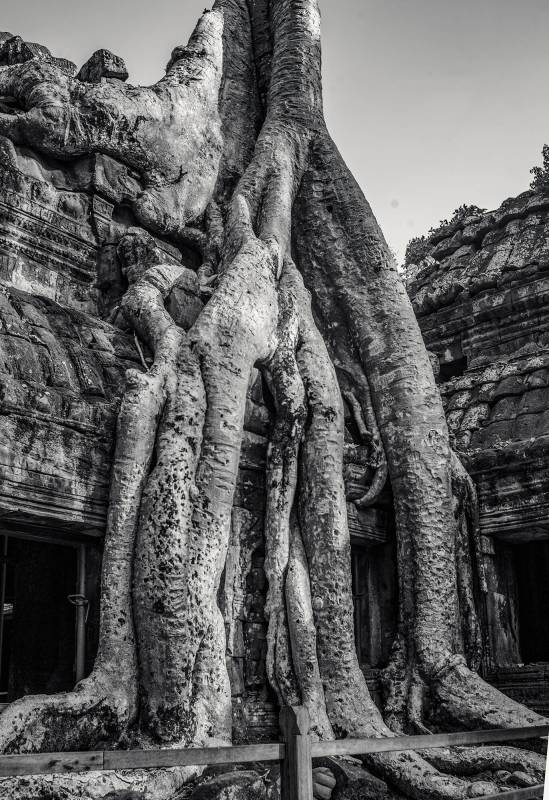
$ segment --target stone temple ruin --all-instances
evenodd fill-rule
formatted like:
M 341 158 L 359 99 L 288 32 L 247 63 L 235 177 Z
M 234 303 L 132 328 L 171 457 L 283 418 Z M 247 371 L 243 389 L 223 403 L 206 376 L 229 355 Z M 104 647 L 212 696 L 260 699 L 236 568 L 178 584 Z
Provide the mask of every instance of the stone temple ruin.
M 50 160 L 4 138 L 0 140 L 0 546 L 0 701 L 8 702 L 25 694 L 66 690 L 91 669 L 96 648 L 102 536 L 105 525 L 115 422 L 127 368 L 144 369 L 150 357 L 117 318 L 117 304 L 127 285 L 115 252 L 121 237 L 136 224 L 129 203 L 142 190 L 137 175 L 108 156 L 92 155 L 65 162 Z M 546 715 L 549 711 L 549 470 L 546 463 L 549 435 L 549 198 L 529 191 L 497 209 L 441 228 L 430 236 L 426 256 L 409 277 L 409 292 L 429 350 L 437 357 L 440 386 L 456 448 L 464 458 L 479 492 L 483 558 L 481 594 L 486 651 L 484 674 L 502 690 Z M 259 375 L 250 389 L 230 547 L 220 600 L 226 623 L 228 661 L 237 722 L 235 741 L 273 739 L 278 714 L 265 674 L 265 588 L 263 537 L 265 451 L 274 402 Z M 380 673 L 388 658 L 396 625 L 396 560 L 389 486 L 371 508 L 359 509 L 349 501 L 356 637 L 360 660 L 375 695 Z M 351 406 L 347 408 L 348 455 L 345 471 L 349 495 L 368 486 L 376 467 L 375 455 L 362 442 Z M 99 50 L 77 75 L 89 82 L 126 80 L 127 72 L 122 59 Z M 46 48 L 0 33 L 0 66 L 50 56 Z M 196 271 L 201 256 L 191 243 L 184 249 L 155 237 L 164 256 Z M 189 285 L 187 301 L 201 304 L 198 289 Z M 62 68 L 75 75 L 75 65 L 58 60 Z
M 486 644 L 485 675 L 504 692 L 546 715 L 549 707 L 549 485 L 546 456 L 549 430 L 549 196 L 532 190 L 505 201 L 496 211 L 465 217 L 434 231 L 428 238 L 425 258 L 408 275 L 408 289 L 428 349 L 436 355 L 439 383 L 455 448 L 463 457 L 478 489 L 484 582 L 483 603 Z

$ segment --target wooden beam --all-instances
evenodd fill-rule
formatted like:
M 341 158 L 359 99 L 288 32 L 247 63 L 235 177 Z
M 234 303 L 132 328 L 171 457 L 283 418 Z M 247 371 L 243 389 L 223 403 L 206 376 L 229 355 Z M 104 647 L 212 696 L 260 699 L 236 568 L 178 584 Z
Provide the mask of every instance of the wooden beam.
M 283 744 L 276 743 L 225 747 L 145 750 L 76 752 L 10 755 L 0 755 L 0 777 L 19 775 L 83 772 L 93 770 L 110 770 L 222 764 L 249 763 L 257 761 L 279 761 L 284 758 L 285 748 Z
M 1 755 L 0 760 L 0 777 L 39 774 L 60 774 L 78 772 L 84 772 L 103 769 L 103 751 L 96 751 L 92 752 L 56 753 L 9 755 Z
M 543 799 L 544 785 L 539 785 L 525 788 L 483 797 L 482 800 L 539 800 Z
M 282 774 L 283 800 L 312 800 L 312 757 L 393 752 L 408 750 L 423 751 L 440 747 L 459 746 L 494 742 L 523 740 L 548 736 L 549 725 L 499 730 L 372 739 L 348 739 L 312 743 L 309 734 L 309 718 L 305 709 L 285 709 L 281 713 L 281 725 L 286 743 L 264 744 L 203 748 L 46 753 L 13 755 L 0 755 L 0 777 L 37 774 L 58 774 L 96 770 L 140 769 L 185 766 L 248 763 L 259 761 L 282 761 Z M 508 800 L 526 800 L 539 797 L 543 787 L 530 787 L 496 796 Z
M 303 707 L 282 707 L 280 714 L 280 725 L 286 746 L 286 756 L 281 765 L 281 800 L 313 800 L 312 773 L 311 740 L 309 735 L 310 721 L 308 711 Z
M 229 747 L 195 748 L 179 749 L 111 751 L 104 751 L 104 769 L 153 768 L 159 767 L 192 766 L 218 764 L 250 763 L 257 761 L 278 761 L 284 758 L 285 749 L 283 744 L 255 744 Z
M 549 733 L 549 725 L 518 728 L 462 732 L 457 733 L 395 737 L 391 738 L 347 739 L 312 743 L 312 757 L 360 754 L 366 754 L 412 750 L 419 751 L 436 748 L 520 740 L 547 737 Z

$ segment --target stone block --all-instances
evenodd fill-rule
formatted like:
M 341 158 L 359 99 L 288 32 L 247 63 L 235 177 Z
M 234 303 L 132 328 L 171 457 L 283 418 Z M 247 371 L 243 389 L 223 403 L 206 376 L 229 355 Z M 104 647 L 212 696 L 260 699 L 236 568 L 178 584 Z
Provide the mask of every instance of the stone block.
M 99 83 L 102 78 L 112 78 L 124 81 L 128 78 L 128 74 L 124 60 L 107 49 L 100 49 L 95 51 L 85 64 L 81 68 L 77 75 L 78 79 L 84 82 Z
M 15 36 L 4 40 L 0 46 L 0 66 L 11 66 L 28 61 L 36 57 L 46 57 L 50 55 L 50 51 L 46 47 L 32 43 L 25 42 L 20 36 Z
M 54 64 L 64 73 L 70 75 L 74 75 L 76 68 L 73 62 L 66 59 L 53 57 L 48 48 L 37 43 L 24 41 L 20 36 L 14 36 L 3 32 L 0 36 L 0 66 L 11 66 L 17 64 L 24 63 L 34 58 L 41 60 L 47 60 Z

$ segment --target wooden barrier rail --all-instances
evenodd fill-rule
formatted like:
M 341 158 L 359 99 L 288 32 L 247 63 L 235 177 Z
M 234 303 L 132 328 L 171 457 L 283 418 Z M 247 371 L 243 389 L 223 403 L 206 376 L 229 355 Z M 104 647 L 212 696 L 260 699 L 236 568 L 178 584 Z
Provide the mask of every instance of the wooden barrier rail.
M 479 800 L 542 800 L 544 790 L 544 786 L 541 784 L 537 786 L 514 790 L 509 792 L 501 793 L 494 795 L 486 796 Z
M 379 739 L 344 739 L 333 741 L 313 742 L 312 747 L 312 757 L 361 754 L 368 754 L 409 750 L 422 750 L 446 747 L 514 741 L 545 737 L 549 734 L 549 726 L 535 726 L 512 729 L 504 729 L 473 731 L 443 734 L 407 736 Z
M 549 736 L 549 725 L 507 729 L 374 739 L 347 739 L 331 741 L 313 742 L 309 734 L 309 717 L 305 708 L 284 708 L 281 712 L 280 721 L 284 743 L 244 745 L 230 747 L 113 751 L 72 752 L 6 755 L 0 755 L 0 777 L 40 774 L 55 774 L 110 770 L 175 767 L 281 761 L 281 800 L 312 800 L 312 759 L 318 757 L 377 754 L 410 750 L 423 751 L 437 748 L 525 740 Z M 482 800 L 532 800 L 543 797 L 543 784 L 487 797 Z
M 248 763 L 258 761 L 282 761 L 285 757 L 285 744 L 258 744 L 230 747 L 112 751 L 69 752 L 5 755 L 0 755 L 0 777 L 37 774 L 54 774 L 112 770 L 161 768 L 183 766 L 198 766 L 216 764 Z

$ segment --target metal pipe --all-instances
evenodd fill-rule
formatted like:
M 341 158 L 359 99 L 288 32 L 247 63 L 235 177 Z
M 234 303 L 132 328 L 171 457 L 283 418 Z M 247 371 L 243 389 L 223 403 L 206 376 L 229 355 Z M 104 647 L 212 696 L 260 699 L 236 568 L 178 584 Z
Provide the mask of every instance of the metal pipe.
M 4 610 L 6 586 L 7 562 L 8 536 L 4 534 L 2 545 L 2 554 L 0 576 L 0 681 L 2 674 L 3 647 L 4 635 Z
M 86 544 L 79 544 L 77 554 L 77 584 L 76 589 L 78 600 L 76 604 L 76 630 L 75 677 L 77 683 L 84 678 L 85 674 L 86 642 L 86 631 L 87 601 L 85 596 L 86 588 Z

